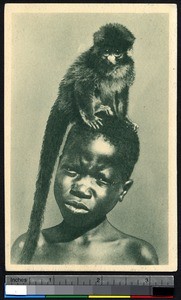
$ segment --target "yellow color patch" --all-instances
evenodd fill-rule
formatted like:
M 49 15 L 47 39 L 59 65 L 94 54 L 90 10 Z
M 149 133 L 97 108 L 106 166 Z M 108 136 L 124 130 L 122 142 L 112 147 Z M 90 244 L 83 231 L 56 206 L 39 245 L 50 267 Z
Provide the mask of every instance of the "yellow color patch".
M 117 298 L 125 298 L 123 299 L 127 298 L 125 299 L 131 298 L 131 296 L 125 295 L 126 296 L 120 295 L 89 295 L 88 298 L 103 298 L 101 299 L 105 298 L 103 299 L 108 298 L 106 299 L 110 298 L 114 298 L 112 299 Z

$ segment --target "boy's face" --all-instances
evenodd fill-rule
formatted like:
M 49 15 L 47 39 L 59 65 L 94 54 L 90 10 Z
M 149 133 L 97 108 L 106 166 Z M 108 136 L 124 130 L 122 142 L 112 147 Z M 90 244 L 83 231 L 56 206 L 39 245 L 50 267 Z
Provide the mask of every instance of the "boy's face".
M 110 212 L 117 203 L 120 198 L 120 196 L 124 191 L 123 183 L 121 179 L 120 171 L 116 165 L 116 161 L 117 155 L 115 146 L 111 145 L 108 141 L 105 141 L 104 137 L 100 136 L 94 140 L 90 139 L 86 142 L 79 138 L 73 145 L 71 144 L 66 150 L 59 163 L 55 180 L 54 189 L 55 197 L 63 217 L 66 221 L 73 224 L 74 226 L 82 224 L 88 225 L 100 220 L 105 217 L 108 212 Z

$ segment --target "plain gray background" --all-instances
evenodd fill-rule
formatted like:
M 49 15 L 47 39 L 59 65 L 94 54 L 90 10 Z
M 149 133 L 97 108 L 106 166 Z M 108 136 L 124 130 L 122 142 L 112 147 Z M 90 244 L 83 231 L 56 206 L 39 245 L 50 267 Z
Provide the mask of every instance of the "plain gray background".
M 139 160 L 132 175 L 134 184 L 122 203 L 118 203 L 108 217 L 111 223 L 123 232 L 143 239 L 151 243 L 155 248 L 159 256 L 160 264 L 167 264 L 168 260 L 168 118 L 168 22 L 168 14 L 28 14 L 13 14 L 12 49 L 12 109 L 11 132 L 12 136 L 11 155 L 11 237 L 12 244 L 18 236 L 26 231 L 33 202 L 33 196 L 35 188 L 35 181 L 38 169 L 39 155 L 46 122 L 51 108 L 57 96 L 59 83 L 68 68 L 78 55 L 91 46 L 93 33 L 98 30 L 100 26 L 110 22 L 117 22 L 122 24 L 132 31 L 136 38 L 134 49 L 134 56 L 136 72 L 136 80 L 130 90 L 129 116 L 139 125 L 139 134 L 141 146 L 141 151 Z M 52 190 L 52 184 L 48 200 L 43 227 L 48 227 L 58 224 L 61 218 Z

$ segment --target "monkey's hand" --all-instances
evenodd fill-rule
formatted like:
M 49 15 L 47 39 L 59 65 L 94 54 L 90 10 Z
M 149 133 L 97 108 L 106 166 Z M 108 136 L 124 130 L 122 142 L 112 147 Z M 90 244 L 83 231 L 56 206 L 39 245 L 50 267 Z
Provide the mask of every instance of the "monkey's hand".
M 79 111 L 82 118 L 85 123 L 89 126 L 95 128 L 93 129 L 97 129 L 104 124 L 102 124 L 102 119 L 100 117 L 96 116 L 95 115 L 91 116 L 86 115 L 84 111 L 80 109 Z
M 102 111 L 106 111 L 104 112 L 108 115 L 113 115 L 113 111 L 112 110 L 109 106 L 105 105 L 100 105 L 100 106 L 96 111 L 96 113 Z

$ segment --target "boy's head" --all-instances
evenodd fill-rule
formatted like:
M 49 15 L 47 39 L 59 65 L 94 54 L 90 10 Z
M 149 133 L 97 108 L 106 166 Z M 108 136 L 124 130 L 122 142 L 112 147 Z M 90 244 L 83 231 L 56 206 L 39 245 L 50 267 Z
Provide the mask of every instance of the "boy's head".
M 122 201 L 123 198 L 132 184 L 130 177 L 139 156 L 139 141 L 137 133 L 134 131 L 132 126 L 114 117 L 104 118 L 104 125 L 98 130 L 92 129 L 82 123 L 78 123 L 72 127 L 68 135 L 59 164 L 56 176 L 54 189 L 55 193 L 55 197 L 64 219 L 79 226 L 81 224 L 89 224 L 102 218 L 115 206 L 118 201 Z
M 82 123 L 79 123 L 73 126 L 68 136 L 63 152 L 63 154 L 66 152 L 68 147 L 72 148 L 77 144 L 81 142 L 85 144 L 92 139 L 92 140 L 96 140 L 98 137 L 102 136 L 107 142 L 115 147 L 116 153 L 115 157 L 116 161 L 116 165 L 119 166 L 120 173 L 123 181 L 125 181 L 129 179 L 139 156 L 139 138 L 132 125 L 124 121 L 122 121 L 114 117 L 104 117 L 104 121 L 103 125 L 97 130 L 91 128 L 87 126 Z

